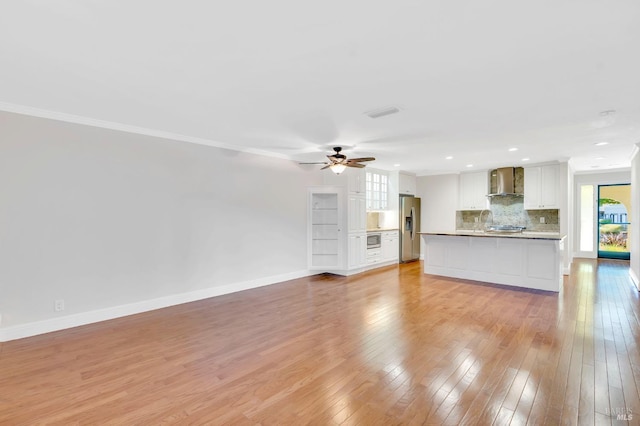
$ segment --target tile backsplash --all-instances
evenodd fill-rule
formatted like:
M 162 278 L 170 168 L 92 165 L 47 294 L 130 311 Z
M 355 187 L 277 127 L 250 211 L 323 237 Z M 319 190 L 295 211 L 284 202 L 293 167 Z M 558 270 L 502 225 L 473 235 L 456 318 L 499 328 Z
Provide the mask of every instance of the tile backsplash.
M 376 229 L 380 227 L 380 213 L 378 212 L 367 212 L 367 229 Z
M 480 221 L 480 226 L 487 224 L 524 226 L 528 231 L 551 232 L 559 232 L 559 212 L 557 209 L 539 210 L 524 210 L 523 201 L 523 197 L 509 196 L 504 196 L 500 197 L 493 197 L 490 201 L 491 205 L 490 210 L 483 211 Z M 480 217 L 481 211 L 456 211 L 456 228 L 461 230 L 470 229 L 474 229 L 479 226 L 475 219 Z M 541 223 L 541 218 L 544 218 L 544 223 Z

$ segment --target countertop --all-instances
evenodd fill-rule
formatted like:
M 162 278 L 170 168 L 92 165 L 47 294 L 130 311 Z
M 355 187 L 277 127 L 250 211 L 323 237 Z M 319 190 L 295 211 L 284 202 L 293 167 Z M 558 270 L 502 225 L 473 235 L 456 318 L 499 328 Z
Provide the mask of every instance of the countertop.
M 372 229 L 368 229 L 365 231 L 369 233 L 372 232 L 378 232 L 393 231 L 397 231 L 400 229 L 398 228 L 376 228 Z
M 521 233 L 509 233 L 491 232 L 468 230 L 456 230 L 458 231 L 424 232 L 420 232 L 417 234 L 426 235 L 460 236 L 485 237 L 512 238 L 521 239 L 553 240 L 563 240 L 567 235 L 551 232 L 544 232 L 524 231 Z

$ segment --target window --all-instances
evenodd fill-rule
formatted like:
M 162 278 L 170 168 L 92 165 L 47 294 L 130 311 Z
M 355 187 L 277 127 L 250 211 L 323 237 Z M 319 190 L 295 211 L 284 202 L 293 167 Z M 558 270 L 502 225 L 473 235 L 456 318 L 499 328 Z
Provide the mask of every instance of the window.
M 371 171 L 366 171 L 366 194 L 367 210 L 385 210 L 388 206 L 388 176 L 385 172 Z

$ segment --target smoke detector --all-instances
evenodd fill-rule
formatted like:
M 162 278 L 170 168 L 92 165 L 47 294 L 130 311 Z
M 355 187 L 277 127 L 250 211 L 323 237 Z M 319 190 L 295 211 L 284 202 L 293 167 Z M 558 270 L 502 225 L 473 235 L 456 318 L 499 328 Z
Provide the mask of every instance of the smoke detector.
M 376 119 L 381 117 L 398 113 L 401 110 L 397 107 L 393 106 L 388 106 L 390 107 L 386 107 L 368 111 L 364 113 L 364 114 L 373 119 Z

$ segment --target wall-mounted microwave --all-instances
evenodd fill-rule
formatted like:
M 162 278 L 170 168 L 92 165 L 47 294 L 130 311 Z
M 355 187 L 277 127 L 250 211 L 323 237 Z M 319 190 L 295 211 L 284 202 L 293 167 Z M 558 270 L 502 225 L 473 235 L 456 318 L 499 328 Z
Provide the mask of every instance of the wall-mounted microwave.
M 381 240 L 382 234 L 380 233 L 367 233 L 367 249 L 380 248 L 381 246 Z

